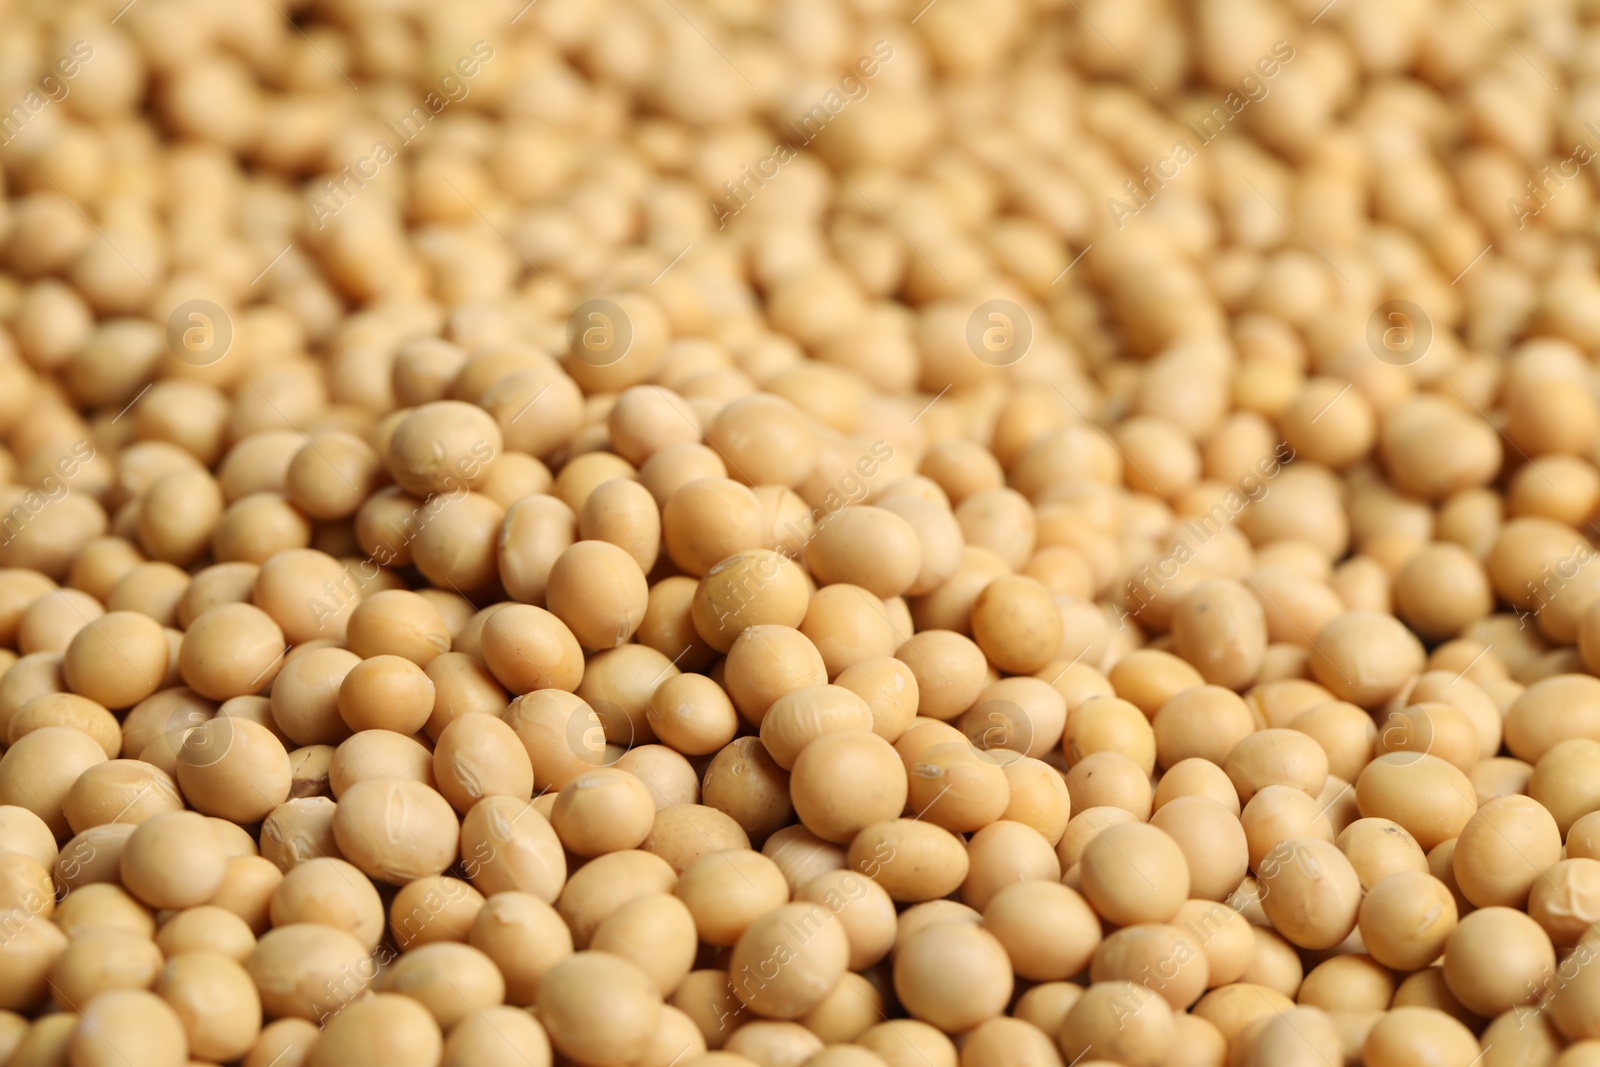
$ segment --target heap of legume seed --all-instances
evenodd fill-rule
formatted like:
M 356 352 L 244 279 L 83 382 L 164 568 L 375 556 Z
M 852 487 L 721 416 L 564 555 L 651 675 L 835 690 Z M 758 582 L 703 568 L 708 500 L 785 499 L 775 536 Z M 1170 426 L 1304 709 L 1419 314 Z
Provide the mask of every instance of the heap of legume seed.
M 1600 1056 L 1600 451 L 1600 257 L 1591 162 L 1600 154 L 1600 8 L 1561 0 L 669 0 L 17 0 L 0 25 L 0 1065 L 90 1067 L 1593 1067 Z

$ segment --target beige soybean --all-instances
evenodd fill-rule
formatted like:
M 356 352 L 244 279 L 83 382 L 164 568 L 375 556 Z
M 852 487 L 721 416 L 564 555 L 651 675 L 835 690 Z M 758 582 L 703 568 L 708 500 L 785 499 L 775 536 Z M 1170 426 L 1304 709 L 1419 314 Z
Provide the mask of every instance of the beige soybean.
M 1457 836 L 1452 866 L 1457 886 L 1468 900 L 1479 907 L 1500 906 L 1525 908 L 1529 893 L 1544 871 L 1561 859 L 1562 839 L 1554 818 L 1537 802 L 1522 796 L 1499 797 L 1479 807 Z
M 432 710 L 423 728 L 430 738 L 436 737 L 449 722 L 472 710 L 500 715 L 510 703 L 507 693 L 479 659 L 466 653 L 449 652 L 430 662 L 424 672 L 434 688 Z
M 895 657 L 907 665 L 916 679 L 919 694 L 918 715 L 948 721 L 971 707 L 987 682 L 987 664 L 983 651 L 969 638 L 954 632 L 938 630 L 922 630 L 896 649 Z
M 865 701 L 849 690 L 833 685 L 815 685 L 792 690 L 777 698 L 762 718 L 760 727 L 762 743 L 778 764 L 786 770 L 792 770 L 796 760 L 806 746 L 826 733 L 841 730 L 871 731 L 873 723 L 871 712 Z
M 288 643 L 281 628 L 267 612 L 252 604 L 233 603 L 219 605 L 205 611 L 190 624 L 180 651 L 179 667 L 184 683 L 200 695 L 216 701 L 257 692 L 273 681 L 281 666 Z
M 86 594 L 74 589 L 56 589 L 38 596 L 23 611 L 17 623 L 16 648 L 24 654 L 43 651 L 64 653 L 77 633 L 87 626 L 90 621 L 106 613 L 106 608 Z
M 850 864 L 850 857 L 843 846 L 823 840 L 800 824 L 788 825 L 766 839 L 762 846 L 762 854 L 777 864 L 789 886 L 790 893 L 798 893 L 800 887 L 817 877 L 832 870 L 845 870 Z
M 485 664 L 498 680 L 514 693 L 527 693 L 537 689 L 560 689 L 569 692 L 577 688 L 583 672 L 583 654 L 576 636 L 557 616 L 543 609 L 525 604 L 512 604 L 498 610 L 487 619 L 484 627 L 482 657 Z
M 1322 748 L 1328 758 L 1330 774 L 1352 782 L 1372 757 L 1377 731 L 1372 716 L 1363 709 L 1343 701 L 1328 701 L 1311 706 L 1290 720 L 1289 727 L 1311 736 Z
M 505 982 L 507 1003 L 524 1007 L 536 1004 L 542 979 L 554 966 L 573 952 L 571 933 L 557 912 L 546 903 L 525 893 L 506 891 L 490 896 L 475 917 L 468 935 L 468 943 L 484 952 L 497 966 Z
M 656 817 L 655 805 L 643 782 L 625 771 L 609 768 L 598 768 L 580 773 L 561 787 L 551 814 L 551 824 L 566 847 L 580 856 L 591 856 L 637 848 L 650 833 Z
M 1166 1001 L 1143 985 L 1118 980 L 1093 983 L 1067 1013 L 1058 1036 L 1058 1043 L 1064 1059 L 1087 1063 L 1102 1061 L 1123 1064 L 1129 1067 L 1154 1067 L 1165 1062 L 1174 1039 L 1173 1014 Z M 1128 1025 L 1119 1025 L 1126 1018 Z
M 700 858 L 685 869 L 672 890 L 688 906 L 701 940 L 713 945 L 732 946 L 755 919 L 774 908 L 788 902 L 790 893 L 783 873 L 771 859 L 746 849 L 721 852 Z
M 599 485 L 585 502 L 582 514 L 578 516 L 579 533 L 584 539 L 605 541 L 620 547 L 634 559 L 642 573 L 649 574 L 657 561 L 661 544 L 661 522 L 659 509 L 648 490 L 638 482 L 626 479 L 616 479 Z
M 59 852 L 55 839 L 48 825 L 37 815 L 28 809 L 12 804 L 0 805 L 0 849 L 29 857 L 45 867 L 53 866 Z
M 1243 802 L 1247 803 L 1257 790 L 1267 785 L 1288 785 L 1313 795 L 1320 792 L 1326 780 L 1328 765 L 1326 754 L 1312 738 L 1297 731 L 1286 729 L 1268 729 L 1255 732 L 1242 739 L 1228 754 L 1225 767 Z
M 64 844 L 54 869 L 56 880 L 68 889 L 76 889 L 88 884 L 118 880 L 122 855 L 135 827 L 127 823 L 113 823 L 91 828 L 76 835 Z
M 403 778 L 375 778 L 356 783 L 340 797 L 333 821 L 333 832 L 342 855 L 369 876 L 396 885 L 445 870 L 457 857 L 460 827 L 449 803 L 429 786 Z
M 8 741 L 14 744 L 33 731 L 49 727 L 67 727 L 79 730 L 97 741 L 108 758 L 115 758 L 121 751 L 121 738 L 114 715 L 98 703 L 72 693 L 49 693 L 30 699 L 10 716 L 7 735 Z
M 1336 843 L 1355 868 L 1364 888 L 1370 891 L 1376 884 L 1392 874 L 1407 871 L 1427 873 L 1428 868 L 1426 854 L 1404 828 L 1388 819 L 1362 818 L 1352 823 L 1339 833 Z
M 1240 813 L 1240 824 L 1246 837 L 1248 853 L 1252 867 L 1259 867 L 1263 857 L 1275 846 L 1292 837 L 1313 837 L 1330 842 L 1336 841 L 1337 835 L 1324 801 L 1287 786 L 1266 786 L 1256 794 Z
M 1106 751 L 1086 756 L 1071 767 L 1066 776 L 1066 785 L 1074 803 L 1074 810 L 1086 810 L 1103 807 L 1119 807 L 1129 812 L 1138 820 L 1147 820 L 1153 808 L 1153 794 L 1148 776 L 1139 763 L 1119 752 Z
M 524 602 L 535 603 L 543 601 L 551 568 L 556 558 L 577 539 L 576 516 L 570 507 L 558 498 L 537 492 L 509 505 L 503 520 L 498 550 L 498 569 L 500 578 L 511 597 Z
M 704 642 L 695 628 L 692 615 L 692 606 L 699 584 L 698 580 L 681 575 L 675 575 L 658 581 L 651 587 L 644 617 L 636 633 L 638 642 L 667 656 L 686 670 L 699 670 L 711 666 L 717 652 Z
M 1181 691 L 1163 704 L 1150 719 L 1158 764 L 1166 770 L 1187 759 L 1200 758 L 1221 766 L 1236 743 L 1255 731 L 1257 727 L 1248 707 L 1238 695 L 1221 686 L 1205 685 Z
M 176 1065 L 184 1062 L 188 1051 L 188 1040 L 179 1015 L 155 994 L 142 990 L 116 990 L 104 994 L 85 1004 L 67 1042 L 67 1061 L 85 1067 L 109 1067 L 113 1064 Z
M 897 995 L 911 1016 L 948 1032 L 963 1032 L 1003 1012 L 1014 986 L 1009 961 L 999 939 L 981 927 L 958 923 L 939 923 L 920 931 L 897 951 L 894 963 L 894 982 Z
M 517 735 L 533 763 L 536 788 L 542 792 L 558 789 L 584 770 L 601 765 L 606 758 L 604 723 L 595 710 L 571 693 L 555 689 L 539 689 L 526 694 L 506 708 L 501 716 Z
M 821 584 L 846 583 L 862 587 L 880 597 L 898 596 L 913 587 L 920 573 L 922 562 L 921 543 L 913 526 L 895 512 L 882 508 L 862 505 L 843 508 L 822 523 L 806 549 L 806 562 Z
M 1061 645 L 1061 615 L 1050 592 L 1036 580 L 1019 575 L 998 578 L 983 588 L 972 607 L 971 624 L 974 639 L 991 663 L 1007 673 L 1026 674 L 1042 669 L 1054 658 Z
M 961 900 L 976 909 L 982 909 L 993 895 L 1006 886 L 1021 880 L 1036 879 L 1058 881 L 1061 876 L 1060 864 L 1050 843 L 1029 826 L 999 819 L 973 834 L 968 843 L 969 872 L 960 889 Z
M 1442 842 L 1455 839 L 1476 811 L 1476 797 L 1466 776 L 1444 760 L 1426 754 L 1393 753 L 1378 756 L 1364 768 L 1354 785 L 1361 816 L 1387 818 L 1404 827 L 1424 850 L 1430 851 Z
M 668 893 L 638 898 L 620 908 L 599 925 L 589 947 L 632 961 L 647 973 L 665 997 L 677 988 L 694 964 L 697 948 L 696 925 L 688 907 L 678 898 Z
M 1555 744 L 1573 737 L 1600 738 L 1599 723 L 1593 722 L 1592 701 L 1600 691 L 1600 679 L 1580 674 L 1560 674 L 1535 682 L 1518 696 L 1504 715 L 1504 735 L 1506 748 L 1516 757 L 1535 763 Z
M 395 945 L 403 951 L 424 945 L 446 942 L 465 942 L 478 913 L 485 904 L 485 898 L 468 883 L 449 876 L 429 875 L 409 882 L 396 893 L 389 906 L 389 929 Z
M 1101 942 L 1101 929 L 1094 913 L 1079 893 L 1056 881 L 1024 880 L 1001 889 L 990 897 L 983 910 L 983 926 L 1001 942 L 1017 975 L 1035 981 L 1052 981 L 1078 974 L 1089 962 Z
M 574 945 L 584 950 L 599 925 L 615 911 L 631 901 L 656 892 L 666 892 L 673 886 L 678 874 L 664 859 L 642 850 L 622 850 L 597 857 L 575 871 L 557 901 L 557 909 L 572 930 Z
M 242 963 L 258 942 L 249 924 L 233 912 L 212 904 L 207 904 L 181 911 L 167 919 L 155 934 L 155 942 L 166 958 L 193 952 L 216 952 Z
M 770 536 L 760 502 L 749 488 L 725 477 L 707 477 L 688 482 L 671 493 L 662 507 L 661 520 L 663 540 L 667 553 L 674 563 L 689 576 L 700 577 L 721 561 L 742 551 L 769 548 Z
M 407 590 L 383 590 L 363 599 L 352 611 L 346 633 L 348 648 L 364 659 L 382 655 L 396 656 L 409 660 L 418 666 L 424 666 L 436 656 L 450 650 L 451 634 L 438 608 L 425 597 Z
M 1226 580 L 1213 580 L 1198 584 L 1188 592 L 1173 614 L 1172 627 L 1175 651 L 1194 666 L 1209 683 L 1236 690 L 1246 687 L 1259 673 L 1267 642 L 1266 619 L 1258 600 L 1242 583 Z
M 1002 749 L 1042 758 L 1061 741 L 1067 720 L 1065 701 L 1057 690 L 1042 679 L 1024 677 L 1002 678 L 986 686 L 973 706 L 958 721 L 958 726 L 978 748 L 987 751 Z
M 530 1013 L 509 1007 L 502 1006 L 490 1008 L 461 1021 L 446 1036 L 442 1052 L 441 1067 L 468 1067 L 475 1064 L 484 1067 L 549 1067 L 551 1060 L 550 1042 L 542 1026 Z
M 443 1040 L 438 1025 L 422 1005 L 407 996 L 380 992 L 355 1001 L 344 1007 L 329 1021 L 306 1062 L 308 1067 L 333 1067 L 337 1064 L 349 1064 L 355 1067 L 383 1064 L 410 1067 L 438 1063 L 442 1054 Z
M 1594 810 L 1600 810 L 1600 796 L 1596 796 L 1596 786 L 1586 771 L 1600 755 L 1600 741 L 1587 738 L 1573 738 L 1556 744 L 1544 753 L 1533 767 L 1525 788 L 1513 792 L 1524 792 L 1548 811 L 1555 820 L 1559 831 L 1565 836 L 1580 819 Z
M 396 655 L 378 654 L 351 667 L 340 683 L 336 704 L 342 720 L 353 730 L 383 729 L 409 735 L 420 731 L 433 715 L 437 693 L 435 683 L 414 661 Z
M 547 974 L 537 1012 L 555 1048 L 575 1062 L 593 1067 L 634 1060 L 645 1051 L 662 1014 L 662 997 L 647 974 L 631 962 L 599 952 L 580 952 L 566 958 Z
M 796 1019 L 821 1004 L 844 975 L 850 956 L 850 943 L 841 922 L 819 904 L 783 904 L 750 924 L 734 944 L 727 973 L 736 995 L 756 1012 L 772 1019 Z M 779 957 L 787 961 L 774 966 Z
M 1154 771 L 1157 759 L 1156 738 L 1150 722 L 1132 703 L 1116 697 L 1092 697 L 1075 707 L 1067 718 L 1062 739 L 1063 751 L 1070 766 L 1097 752 L 1116 752 L 1129 758 L 1148 774 Z
M 1061 862 L 1064 871 L 1070 869 L 1080 861 L 1087 846 L 1106 827 L 1121 823 L 1138 821 L 1135 816 L 1124 808 L 1109 806 L 1088 807 L 1073 814 L 1056 846 L 1058 858 Z
M 1438 958 L 1457 922 L 1457 908 L 1449 888 L 1425 871 L 1399 871 L 1391 874 L 1370 886 L 1359 907 L 1358 920 L 1363 942 L 1375 960 L 1398 970 L 1416 970 Z
M 708 805 L 675 803 L 656 809 L 649 832 L 638 848 L 666 860 L 675 872 L 680 872 L 697 859 L 716 852 L 749 847 L 749 837 L 732 817 Z
M 382 902 L 372 884 L 360 870 L 345 860 L 326 857 L 313 857 L 302 862 L 286 873 L 272 894 L 270 907 L 273 926 L 295 923 L 317 923 L 344 930 L 370 949 L 375 948 L 385 931 L 385 917 Z
M 637 777 L 644 782 L 658 811 L 677 805 L 697 803 L 701 794 L 700 779 L 695 767 L 686 757 L 667 746 L 659 744 L 639 745 L 621 754 L 612 765 Z
M 1116 695 L 1135 704 L 1148 716 L 1153 717 L 1164 704 L 1179 692 L 1205 684 L 1205 680 L 1195 668 L 1171 652 L 1153 649 L 1137 649 L 1117 660 L 1107 675 Z
M 744 1057 L 764 1067 L 799 1067 L 824 1049 L 823 1040 L 799 1023 L 757 1020 L 738 1027 L 727 1039 L 724 1050 Z
M 1123 925 L 1134 922 L 1163 922 L 1171 918 L 1189 894 L 1190 877 L 1187 862 L 1179 845 L 1161 829 L 1141 823 L 1123 823 L 1105 827 L 1081 853 L 1083 894 L 1101 915 Z
M 226 872 L 227 857 L 217 833 L 203 816 L 193 812 L 180 811 L 156 815 L 142 823 L 134 830 L 121 854 L 120 867 L 122 884 L 135 896 L 153 908 L 184 908 L 204 903 L 220 887 Z
M 450 492 L 457 486 L 469 486 L 482 476 L 483 469 L 501 449 L 502 435 L 493 418 L 475 405 L 443 399 L 418 406 L 397 426 L 383 457 L 390 474 L 403 489 L 421 498 L 439 492 Z
M 905 808 L 908 797 L 907 777 L 896 753 L 890 744 L 869 730 L 849 729 L 823 733 L 800 750 L 791 767 L 790 794 L 801 823 L 824 840 L 847 843 L 865 826 L 895 818 Z M 776 705 L 763 724 L 771 723 L 781 713 Z
M 1153 799 L 1154 810 L 1158 810 L 1179 796 L 1203 796 L 1216 802 L 1236 814 L 1241 810 L 1237 791 L 1221 766 L 1203 758 L 1193 757 L 1181 761 L 1169 769 L 1160 777 Z
M 1236 887 L 1245 875 L 1250 857 L 1246 833 L 1237 816 L 1216 802 L 1201 796 L 1179 797 L 1154 812 L 1149 824 L 1164 831 L 1176 841 L 1186 857 L 1191 879 L 1190 892 L 1195 899 L 1222 900 Z
M 806 616 L 811 589 L 804 571 L 783 553 L 765 549 L 742 551 L 711 566 L 700 580 L 691 603 L 690 613 L 697 635 L 712 648 L 726 653 L 745 629 L 761 625 L 800 627 Z
M 285 735 L 299 745 L 338 744 L 352 732 L 339 715 L 337 704 L 339 690 L 344 678 L 361 660 L 346 649 L 328 646 L 316 646 L 288 658 L 273 685 L 271 696 L 273 718 Z
M 606 541 L 581 541 L 564 550 L 553 563 L 547 579 L 546 604 L 550 611 L 565 623 L 582 646 L 593 649 L 608 649 L 627 642 L 643 620 L 648 600 L 648 587 L 637 563 L 623 549 Z
M 1596 919 L 1591 917 L 1595 910 L 1592 896 L 1600 870 L 1600 861 L 1579 857 L 1564 860 L 1547 869 L 1534 884 L 1527 904 L 1527 913 L 1540 924 L 1558 948 L 1579 944 Z
M 403 994 L 422 1004 L 443 1030 L 448 1031 L 463 1020 L 500 1005 L 504 1001 L 505 983 L 494 963 L 481 950 L 456 942 L 438 942 L 409 949 L 383 974 L 380 985 L 382 992 Z
M 122 888 L 110 882 L 100 882 L 83 886 L 66 895 L 59 903 L 54 916 L 55 926 L 70 937 L 81 930 L 99 927 L 117 927 L 136 932 L 147 939 L 155 934 L 155 922 L 150 912 Z
M 1353 867 L 1337 847 L 1328 841 L 1307 837 L 1289 837 L 1269 851 L 1258 867 L 1262 905 L 1273 926 L 1287 939 L 1301 948 L 1324 949 L 1339 943 L 1355 928 L 1361 896 L 1361 885 Z
M 439 733 L 432 755 L 434 786 L 458 812 L 464 814 L 484 797 L 502 795 L 524 800 L 532 796 L 534 781 L 532 762 L 513 729 L 499 718 L 487 715 L 466 715 L 452 722 Z
M 414 738 L 383 730 L 367 730 L 355 734 L 343 741 L 332 752 L 326 764 L 327 790 L 335 800 L 342 798 L 345 792 L 357 783 L 376 778 L 402 778 L 421 783 L 431 788 L 436 788 L 433 754 Z
M 250 1050 L 260 1035 L 262 1018 L 260 998 L 249 976 L 238 962 L 220 953 L 201 951 L 178 955 L 166 960 L 153 989 L 173 1010 L 183 1024 L 191 1053 L 221 1062 L 237 1059 Z
M 1378 755 L 1391 752 L 1428 753 L 1446 761 L 1468 772 L 1480 759 L 1480 738 L 1471 721 L 1464 712 L 1448 704 L 1437 702 L 1422 702 L 1394 710 L 1378 721 L 1374 749 Z
M 1422 670 L 1424 657 L 1420 641 L 1392 616 L 1372 611 L 1351 611 L 1330 620 L 1315 637 L 1311 665 L 1315 678 L 1341 699 L 1365 707 L 1373 707 L 1393 697 L 1404 683 Z
M 936 825 L 912 819 L 901 818 L 867 826 L 849 844 L 847 859 L 849 866 L 877 882 L 898 902 L 915 902 L 938 899 L 951 893 L 965 880 L 969 870 L 969 861 L 961 839 Z
M 528 802 L 505 796 L 492 796 L 476 803 L 468 812 L 461 825 L 461 851 L 463 867 L 475 886 L 486 895 L 509 891 L 524 891 L 548 902 L 557 898 L 567 874 L 567 863 L 557 836 L 546 818 Z
M 920 568 L 916 579 L 905 591 L 906 596 L 919 596 L 931 593 L 945 585 L 960 569 L 963 556 L 963 539 L 960 527 L 946 501 L 936 494 L 936 487 L 921 483 L 931 496 L 924 498 L 890 487 L 875 501 L 878 507 L 896 514 L 910 525 L 918 538 L 920 550 Z M 1069 572 L 1066 580 L 1085 592 L 1090 579 L 1079 572 L 1088 570 L 1075 558 L 1061 568 Z M 904 489 L 909 490 L 914 483 L 908 481 Z M 1071 563 L 1079 563 L 1075 571 Z M 1061 553 L 1071 555 L 1064 548 Z
M 117 927 L 102 927 L 78 931 L 49 969 L 52 994 L 62 1005 L 84 1005 L 105 992 L 122 989 L 148 989 L 154 984 L 163 964 L 162 952 L 150 938 L 139 932 Z
M 1548 934 L 1531 917 L 1510 907 L 1493 906 L 1481 908 L 1461 917 L 1444 946 L 1444 977 L 1452 994 L 1471 1011 L 1490 1018 L 1514 1006 L 1535 1001 L 1546 976 L 1555 970 L 1555 953 Z
M 907 806 L 919 817 L 953 832 L 967 833 L 979 830 L 1000 818 L 1009 803 L 1009 785 L 999 760 L 963 742 L 936 744 L 923 751 L 908 769 Z
M 1009 798 L 1003 818 L 1030 826 L 1054 847 L 1061 839 L 1071 818 L 1071 803 L 1063 776 L 1044 761 L 1024 757 L 1005 763 L 1002 769 L 1007 779 Z
M 812 642 L 797 629 L 773 624 L 752 626 L 739 634 L 728 651 L 723 672 L 725 689 L 743 718 L 759 726 L 774 702 L 786 693 L 806 687 L 826 684 L 828 679 L 824 661 Z
M 188 732 L 178 753 L 176 780 L 185 797 L 199 812 L 243 824 L 258 822 L 290 796 L 293 774 L 291 763 L 282 743 L 271 731 L 255 722 L 229 715 L 219 715 Z
M 352 575 L 339 561 L 325 553 L 310 549 L 292 549 L 278 552 L 262 562 L 252 594 L 253 603 L 267 613 L 281 627 L 288 642 L 294 644 L 321 639 L 343 640 L 350 615 L 360 598 Z
M 721 686 L 703 675 L 684 673 L 665 679 L 655 690 L 646 709 L 646 718 L 656 736 L 681 753 L 695 756 L 715 753 L 732 740 L 738 729 L 738 717 L 731 700 Z
M 108 708 L 130 707 L 156 691 L 166 673 L 168 654 L 166 640 L 160 625 L 148 616 L 135 612 L 113 611 L 92 620 L 77 633 L 64 651 L 62 665 L 63 677 L 73 691 Z
M 44 821 L 57 838 L 67 837 L 66 799 L 79 774 L 106 759 L 106 749 L 83 731 L 65 726 L 44 726 L 15 741 L 0 759 L 0 805 L 12 805 L 27 809 Z
M 1164 924 L 1139 924 L 1116 931 L 1106 938 L 1096 950 L 1090 972 L 1091 982 L 1126 980 L 1130 981 L 1149 980 L 1155 990 L 1176 1010 L 1182 1011 L 1204 994 L 1208 985 L 1209 966 L 1200 944 L 1179 926 Z

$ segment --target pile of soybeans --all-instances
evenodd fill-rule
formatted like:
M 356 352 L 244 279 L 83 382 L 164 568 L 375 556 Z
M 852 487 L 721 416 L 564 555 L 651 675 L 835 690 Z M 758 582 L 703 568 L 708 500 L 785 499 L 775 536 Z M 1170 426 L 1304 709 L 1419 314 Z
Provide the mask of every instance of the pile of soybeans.
M 1563 0 L 9 0 L 0 25 L 0 1066 L 62 1067 L 1597 1067 L 1600 1055 L 1600 199 L 1600 3 Z

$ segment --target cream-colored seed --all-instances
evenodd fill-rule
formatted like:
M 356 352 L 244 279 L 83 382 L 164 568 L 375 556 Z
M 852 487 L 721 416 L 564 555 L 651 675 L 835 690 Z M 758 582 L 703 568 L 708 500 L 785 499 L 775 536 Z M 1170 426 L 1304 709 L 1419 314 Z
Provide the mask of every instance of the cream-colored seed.
M 349 4 L 296 5 L 292 27 L 257 6 L 143 4 L 98 23 L 14 11 L 0 263 L 0 823 L 0 1062 L 23 1067 L 412 1067 L 1300 1067 L 1599 1063 L 1600 735 L 1600 412 L 1590 355 L 1600 347 L 1591 188 L 1568 179 L 1592 152 L 1574 123 L 1594 66 L 1585 4 L 1494 20 L 1447 5 L 1238 5 L 942 3 L 699 4 L 688 29 L 631 4 L 533 5 L 508 23 Z

